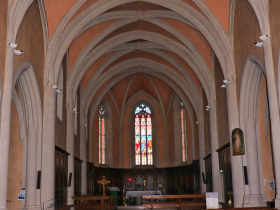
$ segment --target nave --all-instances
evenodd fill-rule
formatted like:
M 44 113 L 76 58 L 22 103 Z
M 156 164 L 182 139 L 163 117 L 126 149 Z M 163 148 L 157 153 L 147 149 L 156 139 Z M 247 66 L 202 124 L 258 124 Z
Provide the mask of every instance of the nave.
M 280 164 L 280 84 L 279 53 L 280 39 L 279 0 L 0 0 L 0 210 L 46 210 L 52 209 L 65 210 L 82 208 L 97 209 L 154 209 L 161 208 L 202 209 L 209 208 L 207 198 L 215 199 L 215 209 L 226 208 L 257 209 L 280 208 Z

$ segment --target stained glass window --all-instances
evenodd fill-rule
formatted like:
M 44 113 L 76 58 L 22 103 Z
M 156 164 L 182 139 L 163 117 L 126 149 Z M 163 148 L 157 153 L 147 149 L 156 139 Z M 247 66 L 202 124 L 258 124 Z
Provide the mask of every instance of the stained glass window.
M 103 106 L 101 106 L 99 112 L 99 164 L 105 164 L 105 109 L 104 111 Z
M 135 161 L 136 165 L 152 165 L 153 163 L 152 142 L 152 129 L 151 110 L 145 104 L 141 104 L 136 108 L 135 113 Z
M 186 127 L 186 117 L 185 110 L 183 106 L 183 103 L 182 102 L 180 103 L 181 107 L 181 118 L 180 116 L 181 122 L 181 131 L 182 147 L 182 156 L 183 162 L 186 162 L 187 160 L 187 144 Z

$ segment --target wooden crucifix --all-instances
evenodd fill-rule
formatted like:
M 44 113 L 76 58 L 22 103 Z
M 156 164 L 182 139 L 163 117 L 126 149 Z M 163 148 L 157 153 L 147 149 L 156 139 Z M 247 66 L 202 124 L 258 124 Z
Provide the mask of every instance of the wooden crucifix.
M 103 196 L 105 196 L 105 185 L 110 183 L 110 181 L 105 179 L 105 175 L 103 175 L 103 179 L 99 181 L 98 182 L 98 183 L 103 185 Z

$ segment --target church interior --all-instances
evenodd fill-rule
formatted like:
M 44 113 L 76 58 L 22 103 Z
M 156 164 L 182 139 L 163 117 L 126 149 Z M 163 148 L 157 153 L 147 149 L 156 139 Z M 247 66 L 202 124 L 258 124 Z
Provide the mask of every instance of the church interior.
M 280 0 L 1 0 L 0 7 L 0 210 L 50 210 L 91 209 L 195 209 L 206 209 L 210 198 L 215 199 L 218 208 L 262 209 L 271 208 L 280 208 L 280 161 L 280 106 Z

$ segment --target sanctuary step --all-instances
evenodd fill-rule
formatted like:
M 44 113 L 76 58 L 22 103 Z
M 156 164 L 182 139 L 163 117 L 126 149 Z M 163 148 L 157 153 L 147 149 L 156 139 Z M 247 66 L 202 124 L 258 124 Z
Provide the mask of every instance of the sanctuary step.
M 142 210 L 149 210 L 149 208 L 147 208 L 140 206 L 118 206 L 118 208 L 116 209 L 121 210 L 139 210 L 137 209 Z M 163 208 L 165 209 L 161 209 L 164 210 L 176 210 L 176 208 Z

